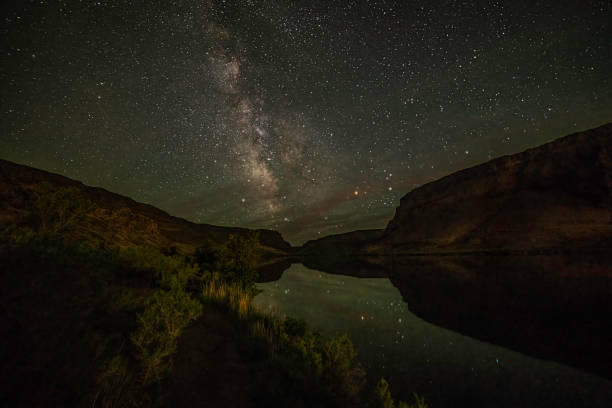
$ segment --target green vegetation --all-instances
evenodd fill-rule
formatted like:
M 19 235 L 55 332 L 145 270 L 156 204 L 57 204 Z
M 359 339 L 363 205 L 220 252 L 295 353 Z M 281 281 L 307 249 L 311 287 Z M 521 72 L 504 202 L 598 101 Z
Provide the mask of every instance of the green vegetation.
M 246 235 L 230 235 L 228 239 L 223 245 L 215 247 L 209 245 L 198 248 L 194 256 L 195 261 L 203 272 L 210 274 L 212 272 L 216 273 L 215 279 L 230 284 L 236 285 L 253 290 L 257 276 L 256 268 L 258 260 L 257 251 L 259 244 L 259 238 L 258 234 L 254 232 Z
M 138 356 L 143 366 L 143 382 L 147 384 L 154 380 L 161 381 L 168 365 L 168 361 L 176 349 L 177 340 L 184 328 L 193 320 L 199 317 L 202 312 L 202 305 L 196 300 L 192 299 L 188 293 L 179 284 L 175 284 L 168 290 L 160 290 L 150 299 L 144 312 L 138 316 L 139 322 L 139 328 L 133 335 L 131 339 L 138 349 Z
M 376 393 L 378 400 L 379 408 L 429 408 L 429 405 L 425 403 L 424 397 L 414 394 L 415 402 L 414 404 L 410 404 L 406 402 L 401 401 L 396 405 L 392 397 L 389 385 L 387 381 L 383 378 L 381 378 L 378 383 L 376 389 Z
M 78 222 L 83 220 L 87 215 L 96 209 L 96 205 L 92 202 L 84 197 L 80 190 L 73 187 L 57 188 L 47 183 L 41 183 L 36 190 L 33 205 L 32 211 L 42 233 L 62 233 L 74 227 Z
M 276 379 L 267 378 L 268 384 L 261 385 L 279 400 L 283 400 L 289 396 L 279 394 L 279 390 L 291 390 L 290 396 L 301 395 L 310 397 L 302 400 L 305 406 L 343 406 L 349 401 L 356 406 L 365 391 L 365 371 L 354 361 L 355 353 L 354 347 L 346 335 L 325 340 L 318 333 L 308 332 L 305 322 L 300 320 L 256 313 L 251 318 L 250 330 L 254 343 L 267 350 L 268 364 L 271 372 L 275 373 Z M 272 384 L 278 384 L 273 389 Z
M 38 233 L 25 229 L 5 228 L 0 235 L 1 304 L 15 328 L 6 346 L 5 368 L 14 375 L 7 389 L 18 390 L 2 401 L 8 405 L 37 405 L 115 407 L 151 407 L 169 405 L 174 385 L 173 362 L 180 351 L 181 337 L 192 322 L 220 313 L 234 327 L 232 337 L 241 353 L 241 363 L 250 374 L 241 379 L 233 378 L 235 388 L 247 389 L 256 406 L 318 406 L 323 407 L 366 406 L 371 397 L 363 368 L 355 362 L 356 353 L 348 336 L 325 339 L 309 330 L 303 320 L 258 312 L 250 305 L 255 293 L 257 235 L 231 238 L 222 246 L 200 250 L 192 256 L 181 256 L 175 251 L 136 246 L 120 249 L 93 248 L 81 243 L 67 241 L 57 233 L 71 224 L 59 220 L 55 227 L 45 227 Z M 23 378 L 36 379 L 24 387 Z M 427 406 L 417 399 L 417 408 Z M 394 406 L 387 386 L 388 401 Z M 194 365 L 205 363 L 195 359 Z M 207 381 L 218 381 L 207 376 Z
M 118 252 L 95 250 L 78 243 L 65 243 L 61 237 L 50 234 L 37 234 L 6 228 L 0 235 L 0 309 L 3 310 L 5 336 L 2 357 L 4 377 L 2 406 L 83 406 L 95 392 L 98 372 L 120 350 L 124 350 L 129 333 L 136 329 L 136 314 L 142 309 L 147 295 L 146 291 L 135 287 L 122 274 L 122 267 Z
M 125 249 L 120 249 L 119 255 L 122 261 L 134 271 L 140 271 L 140 275 L 154 277 L 157 283 L 161 288 L 168 289 L 177 286 L 184 288 L 197 284 L 195 282 L 201 280 L 198 266 L 190 262 L 188 258 L 175 255 L 171 256 L 165 255 L 159 250 L 153 247 L 137 246 L 133 246 Z

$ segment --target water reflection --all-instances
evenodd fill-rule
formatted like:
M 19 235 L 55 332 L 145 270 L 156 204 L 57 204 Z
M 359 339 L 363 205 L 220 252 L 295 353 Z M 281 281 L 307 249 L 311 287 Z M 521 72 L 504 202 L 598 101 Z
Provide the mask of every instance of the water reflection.
M 426 395 L 432 403 L 442 406 L 612 406 L 612 381 L 562 365 L 530 357 L 503 347 L 479 341 L 475 337 L 519 350 L 530 349 L 532 355 L 548 353 L 548 358 L 572 352 L 565 346 L 554 348 L 554 333 L 559 336 L 564 325 L 549 317 L 559 311 L 569 318 L 567 333 L 574 329 L 602 330 L 599 318 L 580 320 L 573 306 L 578 305 L 584 310 L 609 310 L 601 297 L 609 288 L 605 270 L 591 269 L 590 277 L 601 276 L 597 284 L 580 278 L 584 264 L 571 268 L 563 267 L 567 285 L 558 283 L 548 275 L 560 261 L 541 261 L 546 266 L 538 272 L 526 267 L 524 262 L 504 260 L 508 266 L 484 273 L 492 261 L 445 259 L 414 259 L 383 263 L 377 260 L 377 273 L 384 267 L 389 271 L 393 284 L 386 278 L 358 278 L 324 273 L 295 264 L 285 271 L 279 280 L 259 285 L 263 291 L 254 301 L 262 309 L 273 308 L 285 314 L 305 318 L 313 328 L 329 336 L 347 332 L 355 343 L 359 356 L 373 379 L 383 375 L 392 382 L 394 393 L 407 400 L 415 391 Z M 610 354 L 603 345 L 595 349 L 601 351 L 599 368 L 610 362 Z M 572 285 L 577 292 L 595 294 L 590 301 L 580 302 L 581 297 L 569 290 Z M 508 274 L 511 269 L 522 265 L 524 273 L 514 280 Z M 534 352 L 531 348 L 533 342 L 540 343 L 542 338 L 550 340 Z M 581 345 L 595 336 L 577 335 Z M 580 350 L 591 362 L 594 351 Z M 547 336 L 546 326 L 554 329 Z M 539 285 L 534 293 L 530 285 Z M 482 329 L 494 325 L 499 329 Z
M 612 314 L 612 270 L 607 259 L 583 257 L 543 256 L 485 256 L 481 257 L 407 258 L 394 258 L 390 275 L 391 281 L 398 288 L 411 311 L 434 324 L 541 358 L 556 360 L 612 379 L 612 327 L 610 323 Z
M 266 282 L 275 281 L 281 278 L 282 274 L 286 270 L 291 266 L 292 262 L 289 260 L 282 260 L 278 262 L 270 262 L 259 266 L 257 270 L 258 278 L 258 282 L 262 283 Z

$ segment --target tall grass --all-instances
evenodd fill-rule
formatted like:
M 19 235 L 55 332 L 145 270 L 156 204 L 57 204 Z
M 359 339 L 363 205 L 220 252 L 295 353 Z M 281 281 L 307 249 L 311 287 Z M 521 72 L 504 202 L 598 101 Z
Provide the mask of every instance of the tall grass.
M 207 279 L 203 280 L 202 296 L 204 300 L 217 304 L 227 305 L 238 317 L 241 320 L 248 320 L 249 316 L 253 313 L 253 309 L 251 303 L 253 296 L 253 290 L 238 283 L 230 283 L 221 279 L 218 274 L 215 273 Z
M 260 343 L 264 342 L 269 351 L 274 352 L 278 351 L 282 343 L 281 339 L 283 332 L 283 327 L 284 317 L 275 311 L 271 311 L 263 312 L 253 307 L 252 302 L 254 295 L 254 290 L 239 283 L 229 283 L 223 280 L 217 273 L 213 273 L 203 280 L 202 295 L 204 301 L 228 308 L 241 324 L 245 325 L 250 336 L 251 336 Z
M 264 346 L 271 355 L 279 351 L 282 347 L 283 318 L 277 311 L 269 311 L 265 312 L 257 311 L 251 315 L 251 321 L 249 327 L 249 334 L 255 342 Z

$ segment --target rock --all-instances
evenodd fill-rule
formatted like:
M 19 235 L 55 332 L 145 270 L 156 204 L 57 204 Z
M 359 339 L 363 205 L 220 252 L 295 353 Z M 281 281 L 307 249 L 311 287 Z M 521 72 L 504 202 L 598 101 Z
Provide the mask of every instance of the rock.
M 379 243 L 378 252 L 391 252 L 395 254 L 457 252 L 548 251 L 576 251 L 609 250 L 612 246 L 612 201 L 610 192 L 612 187 L 612 157 L 610 147 L 612 140 L 612 123 L 598 128 L 573 134 L 511 156 L 504 156 L 474 167 L 463 170 L 417 188 L 403 197 L 393 219 L 389 223 Z
M 365 253 L 368 244 L 375 242 L 382 236 L 383 230 L 378 229 L 372 230 L 359 230 L 346 233 L 331 235 L 304 243 L 297 253 L 302 256 L 311 255 L 315 255 L 319 256 L 326 255 L 337 257 L 338 256 L 350 256 Z

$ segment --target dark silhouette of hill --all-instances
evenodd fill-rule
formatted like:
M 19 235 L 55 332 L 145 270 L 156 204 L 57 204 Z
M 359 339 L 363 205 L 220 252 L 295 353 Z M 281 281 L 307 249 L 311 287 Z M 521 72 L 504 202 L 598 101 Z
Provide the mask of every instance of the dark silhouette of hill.
M 313 255 L 317 256 L 321 255 L 340 256 L 353 255 L 357 253 L 370 243 L 375 242 L 382 236 L 383 230 L 377 229 L 371 230 L 359 230 L 346 233 L 330 235 L 319 239 L 307 241 L 299 250 L 299 254 L 304 256 Z
M 130 198 L 96 187 L 89 187 L 78 181 L 56 174 L 0 159 L 0 225 L 11 225 L 36 224 L 42 221 L 36 217 L 34 202 L 43 189 L 61 189 L 70 188 L 77 189 L 85 199 L 95 203 L 96 209 L 69 231 L 75 238 L 82 239 L 94 244 L 112 247 L 144 244 L 160 248 L 175 248 L 180 252 L 189 252 L 204 244 L 216 245 L 226 241 L 230 234 L 241 235 L 252 231 L 244 228 L 226 227 L 195 223 L 173 216 L 153 206 L 135 201 Z M 262 247 L 269 254 L 282 254 L 291 250 L 291 245 L 276 231 L 262 229 L 257 230 Z
M 393 218 L 384 230 L 357 231 L 330 236 L 308 242 L 299 249 L 300 256 L 319 257 L 358 255 L 529 252 L 580 252 L 605 251 L 612 248 L 612 123 L 594 129 L 569 135 L 520 153 L 495 159 L 480 165 L 459 171 L 414 189 L 402 198 Z
M 573 134 L 511 156 L 504 156 L 474 167 L 460 171 L 415 189 L 403 197 L 380 242 L 382 249 L 396 253 L 427 252 L 453 252 L 558 250 L 563 251 L 600 250 L 610 249 L 612 242 L 612 123 L 594 129 Z

